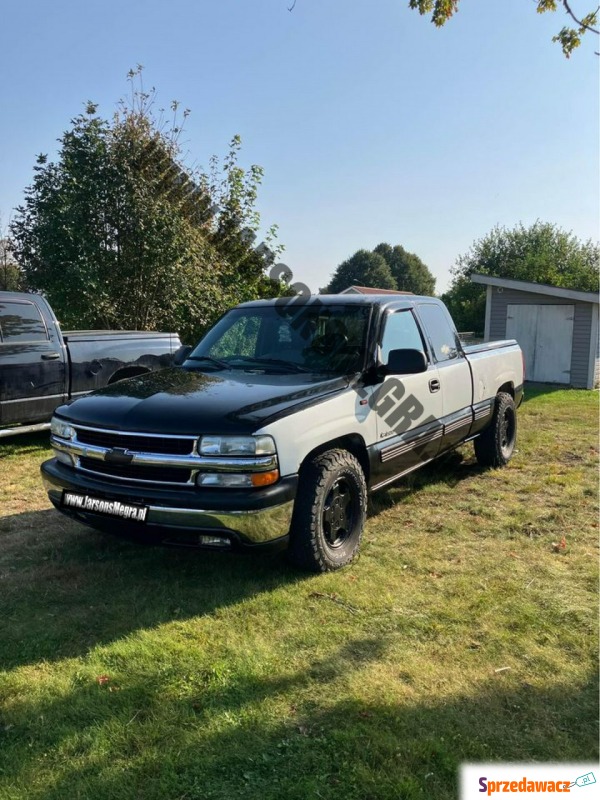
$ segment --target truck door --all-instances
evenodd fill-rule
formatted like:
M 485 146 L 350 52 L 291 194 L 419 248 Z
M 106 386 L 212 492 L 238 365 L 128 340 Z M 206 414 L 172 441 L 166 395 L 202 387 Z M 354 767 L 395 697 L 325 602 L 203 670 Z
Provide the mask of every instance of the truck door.
M 65 366 L 63 349 L 54 330 L 50 331 L 37 305 L 32 301 L 17 299 L 8 301 L 0 301 L 0 423 L 4 425 L 27 422 L 37 422 L 49 419 L 53 411 L 65 398 Z
M 468 435 L 472 422 L 472 412 L 473 392 L 471 371 L 466 358 L 463 354 L 457 334 L 448 313 L 440 305 L 432 303 L 422 303 L 417 306 L 417 312 L 423 324 L 438 370 L 442 408 L 441 420 L 444 427 L 440 452 L 452 448 Z
M 438 454 L 442 433 L 439 420 L 442 414 L 442 397 L 439 388 L 438 368 L 434 362 L 411 309 L 404 309 L 386 314 L 380 339 L 380 362 L 386 365 L 390 349 L 416 349 L 424 352 L 428 361 L 427 371 L 419 374 L 387 376 L 374 392 L 372 405 L 377 417 L 378 444 L 373 471 L 374 488 L 380 486 L 434 458 Z

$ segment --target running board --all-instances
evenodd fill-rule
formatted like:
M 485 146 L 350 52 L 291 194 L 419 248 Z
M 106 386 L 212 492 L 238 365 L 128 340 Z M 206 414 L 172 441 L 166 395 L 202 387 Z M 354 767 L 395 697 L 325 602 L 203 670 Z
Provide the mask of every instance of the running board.
M 46 422 L 33 425 L 14 427 L 16 428 L 0 428 L 0 439 L 3 438 L 20 434 L 37 432 L 50 429 L 50 422 Z

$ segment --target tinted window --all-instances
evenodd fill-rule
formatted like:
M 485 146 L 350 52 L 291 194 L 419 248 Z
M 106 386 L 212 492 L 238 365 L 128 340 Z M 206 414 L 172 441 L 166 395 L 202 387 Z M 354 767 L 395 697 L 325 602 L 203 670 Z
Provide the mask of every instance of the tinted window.
M 421 351 L 425 351 L 425 349 L 417 324 L 410 310 L 393 313 L 389 315 L 386 321 L 384 331 L 381 348 L 381 360 L 383 364 L 387 364 L 389 351 L 393 349 L 416 349 Z
M 435 357 L 438 362 L 456 358 L 458 355 L 455 333 L 446 315 L 440 306 L 429 304 L 423 304 L 418 307 L 419 315 L 421 316 L 427 335 L 429 336 Z
M 33 303 L 0 303 L 0 329 L 3 343 L 47 341 L 48 339 L 46 328 L 39 311 Z

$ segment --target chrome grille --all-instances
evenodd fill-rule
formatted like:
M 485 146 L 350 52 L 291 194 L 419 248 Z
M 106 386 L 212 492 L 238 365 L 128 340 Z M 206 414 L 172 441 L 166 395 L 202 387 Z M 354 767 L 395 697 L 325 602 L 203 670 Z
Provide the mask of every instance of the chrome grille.
M 104 448 L 108 450 L 119 448 L 133 453 L 152 454 L 159 456 L 192 456 L 195 451 L 196 437 L 175 436 L 125 432 L 74 426 L 76 430 L 76 443 L 84 445 L 89 445 L 93 448 Z M 192 469 L 170 465 L 119 464 L 82 454 L 75 462 L 79 468 L 88 472 L 116 479 L 169 484 L 190 485 L 195 474 Z
M 130 464 L 126 465 L 112 464 L 108 462 L 103 462 L 92 458 L 80 457 L 79 462 L 81 469 L 110 477 L 165 483 L 189 483 L 191 479 L 191 470 L 186 470 L 175 467 L 153 467 Z

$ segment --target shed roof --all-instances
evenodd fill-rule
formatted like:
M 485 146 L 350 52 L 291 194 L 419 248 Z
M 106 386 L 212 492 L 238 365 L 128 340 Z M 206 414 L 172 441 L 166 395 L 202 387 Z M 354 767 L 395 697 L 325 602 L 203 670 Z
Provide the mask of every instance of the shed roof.
M 488 285 L 520 291 L 565 298 L 581 302 L 599 303 L 599 296 L 595 293 L 563 288 L 546 284 L 513 279 L 498 278 L 476 273 L 469 276 L 472 282 L 480 284 Z

